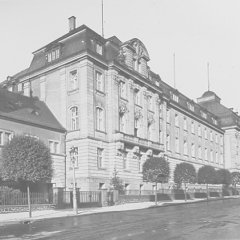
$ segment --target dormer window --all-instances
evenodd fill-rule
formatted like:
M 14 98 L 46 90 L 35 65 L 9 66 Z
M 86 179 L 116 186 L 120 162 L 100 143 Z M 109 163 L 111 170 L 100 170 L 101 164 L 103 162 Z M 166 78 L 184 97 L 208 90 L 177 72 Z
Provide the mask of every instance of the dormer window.
M 201 116 L 206 119 L 207 119 L 207 114 L 205 112 L 201 111 Z
M 213 124 L 217 125 L 217 120 L 214 118 L 212 118 Z
M 47 62 L 51 62 L 59 58 L 60 56 L 60 49 L 58 48 L 59 49 L 55 49 L 49 52 L 46 56 Z
M 172 93 L 172 100 L 176 102 L 179 102 L 179 97 L 175 94 Z
M 96 43 L 96 52 L 101 55 L 102 55 L 103 52 L 102 45 L 98 43 Z
M 194 111 L 194 105 L 188 102 L 187 101 L 187 106 L 189 110 Z

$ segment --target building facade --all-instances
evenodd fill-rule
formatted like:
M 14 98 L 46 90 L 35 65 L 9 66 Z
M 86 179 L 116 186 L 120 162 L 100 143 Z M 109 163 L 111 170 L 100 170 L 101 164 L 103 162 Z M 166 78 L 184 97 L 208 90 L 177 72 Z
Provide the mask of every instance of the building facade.
M 126 189 L 150 189 L 155 186 L 143 182 L 141 172 L 144 161 L 150 156 L 160 156 L 165 155 L 169 162 L 172 176 L 176 164 L 183 162 L 192 163 L 197 169 L 204 165 L 211 165 L 217 168 L 228 168 L 224 155 L 227 150 L 224 146 L 225 137 L 225 130 L 218 115 L 203 105 L 195 102 L 161 80 L 158 74 L 154 73 L 148 65 L 150 59 L 147 49 L 141 41 L 135 38 L 123 43 L 115 36 L 105 39 L 85 25 L 75 28 L 75 17 L 70 17 L 69 22 L 70 29 L 68 33 L 41 48 L 33 53 L 33 59 L 29 68 L 7 79 L 2 85 L 12 91 L 17 91 L 27 95 L 37 96 L 46 103 L 63 127 L 67 129 L 66 140 L 66 152 L 67 156 L 66 167 L 67 188 L 72 185 L 72 168 L 69 153 L 71 147 L 76 148 L 76 170 L 77 186 L 82 190 L 92 190 L 110 187 L 110 179 L 115 168 L 123 181 Z
M 53 167 L 53 177 L 51 183 L 53 187 L 58 187 L 65 188 L 66 182 L 65 151 L 65 130 L 59 123 L 44 103 L 35 98 L 23 96 L 19 94 L 10 92 L 4 89 L 0 88 L 0 159 L 1 157 L 1 150 L 3 146 L 11 140 L 14 135 L 27 135 L 39 139 L 44 142 L 46 146 L 49 146 L 51 154 Z

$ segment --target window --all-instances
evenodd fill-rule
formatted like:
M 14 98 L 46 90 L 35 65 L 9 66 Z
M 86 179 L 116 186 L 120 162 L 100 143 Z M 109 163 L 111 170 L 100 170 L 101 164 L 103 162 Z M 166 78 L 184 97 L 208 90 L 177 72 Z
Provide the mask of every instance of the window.
M 202 157 L 202 149 L 200 145 L 198 148 L 198 158 L 201 159 Z
M 71 115 L 71 119 L 70 126 L 71 130 L 75 130 L 79 129 L 79 116 L 78 109 L 77 107 L 73 107 L 70 109 Z
M 223 145 L 223 137 L 224 136 L 220 135 L 220 144 Z
M 179 152 L 179 138 L 175 138 L 175 150 L 178 154 Z
M 147 100 L 148 98 L 148 108 L 149 110 L 153 110 L 153 100 L 152 96 L 148 96 Z
M 210 131 L 210 140 L 213 141 L 213 133 L 214 132 Z
M 205 127 L 204 132 L 205 139 L 207 139 L 207 129 Z
M 185 116 L 184 119 L 184 130 L 187 131 L 187 120 Z
M 77 70 L 73 70 L 75 71 L 70 72 L 69 81 L 69 90 L 74 90 L 78 88 L 78 83 Z
M 175 114 L 175 126 L 178 127 L 179 127 L 179 119 L 178 114 Z
M 194 105 L 188 102 L 187 105 L 189 110 L 194 111 Z
M 140 91 L 138 90 L 134 92 L 134 101 L 136 105 L 140 105 L 141 95 L 140 96 Z
M 98 107 L 96 109 L 96 124 L 97 130 L 102 131 L 104 131 L 105 128 L 104 123 L 104 110 L 102 108 Z
M 214 118 L 212 118 L 213 124 L 217 125 L 217 120 Z
M 178 102 L 179 101 L 179 97 L 177 95 L 173 94 L 172 93 L 172 97 L 173 101 Z
M 215 162 L 218 163 L 219 163 L 219 155 L 217 151 L 216 150 L 215 157 L 216 157 Z
M 46 55 L 46 58 L 48 62 L 51 62 L 59 58 L 60 54 L 60 50 L 58 49 L 54 49 L 56 50 L 53 50 Z
M 140 124 L 140 120 L 135 118 L 134 123 L 134 136 L 139 137 Z
M 210 153 L 210 162 L 213 162 L 213 150 L 211 150 Z
M 215 134 L 215 141 L 217 145 L 219 143 L 219 139 L 218 134 Z
M 124 151 L 122 155 L 123 159 L 123 169 L 127 169 L 128 168 L 127 163 L 127 153 L 125 152 Z
M 223 153 L 221 151 L 220 156 L 220 164 L 223 164 Z
M 163 134 L 162 130 L 160 130 L 159 135 L 159 140 L 160 144 L 163 144 Z
M 166 115 L 167 119 L 167 122 L 170 123 L 170 111 L 171 110 L 167 109 L 166 113 L 167 117 Z
M 18 92 L 22 92 L 24 89 L 24 83 L 19 83 L 18 86 Z
M 148 132 L 148 139 L 151 140 L 152 140 L 153 134 L 153 124 L 148 124 L 147 128 Z
M 51 153 L 58 154 L 60 151 L 59 146 L 59 142 L 55 141 L 49 140 L 49 145 L 50 151 Z
M 162 118 L 163 118 L 163 110 L 162 103 L 159 108 L 159 117 Z
M 205 161 L 209 160 L 208 159 L 208 152 L 206 147 L 205 149 L 204 155 L 205 157 Z
M 104 92 L 104 82 L 102 73 L 101 73 L 97 71 L 96 71 L 95 75 L 96 81 L 96 89 L 99 91 Z
M 139 64 L 137 59 L 133 59 L 133 69 L 137 71 L 139 70 Z
M 207 119 L 207 114 L 205 112 L 201 111 L 201 116 L 205 119 Z
M 183 148 L 184 151 L 184 155 L 188 155 L 188 149 L 187 142 L 188 141 L 184 140 L 184 145 L 183 143 L 184 147 L 183 145 L 184 149 Z
M 102 55 L 103 51 L 102 50 L 102 45 L 101 45 L 98 43 L 96 43 L 96 52 L 101 55 Z
M 126 125 L 127 123 L 126 118 L 126 114 L 120 114 L 119 119 L 119 126 L 120 124 L 119 128 L 120 132 L 122 132 L 126 133 Z
M 194 134 L 195 134 L 195 125 L 193 121 L 191 123 L 191 133 Z
M 198 125 L 198 136 L 201 137 L 201 125 Z
M 102 168 L 103 166 L 103 149 L 101 148 L 97 148 L 97 164 L 98 168 Z
M 166 146 L 168 151 L 170 151 L 170 136 L 171 135 L 167 134 L 166 139 Z
M 126 97 L 127 94 L 126 93 L 127 88 L 126 90 L 126 83 L 121 81 L 119 86 L 120 96 L 122 98 L 126 99 L 127 95 Z
M 13 134 L 12 136 L 12 133 L 8 132 L 5 132 L 4 137 L 4 144 L 6 144 L 10 142 L 12 138 Z
M 191 145 L 191 156 L 195 158 L 195 144 L 193 142 Z

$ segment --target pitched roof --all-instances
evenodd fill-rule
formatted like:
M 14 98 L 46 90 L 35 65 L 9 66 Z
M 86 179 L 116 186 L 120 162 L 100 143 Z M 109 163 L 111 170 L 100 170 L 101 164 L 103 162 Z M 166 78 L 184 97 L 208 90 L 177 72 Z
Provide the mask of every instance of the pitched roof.
M 50 128 L 57 131 L 64 132 L 66 131 L 57 120 L 44 102 L 40 101 L 36 98 L 32 97 L 28 97 L 15 93 L 7 91 L 6 89 L 0 88 L 0 118 L 8 118 L 13 120 L 20 121 L 24 122 L 24 123 L 32 125 L 32 124 L 37 125 L 44 128 Z

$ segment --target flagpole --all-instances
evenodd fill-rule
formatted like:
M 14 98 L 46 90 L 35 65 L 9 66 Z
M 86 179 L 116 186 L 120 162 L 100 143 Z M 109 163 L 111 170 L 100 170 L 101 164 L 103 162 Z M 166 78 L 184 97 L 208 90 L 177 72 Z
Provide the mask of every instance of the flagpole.
M 103 10 L 104 12 L 103 4 L 103 0 L 102 1 L 102 37 L 104 37 L 104 27 L 103 24 L 104 26 L 103 20 L 104 22 L 103 17 L 103 12 L 104 14 Z

